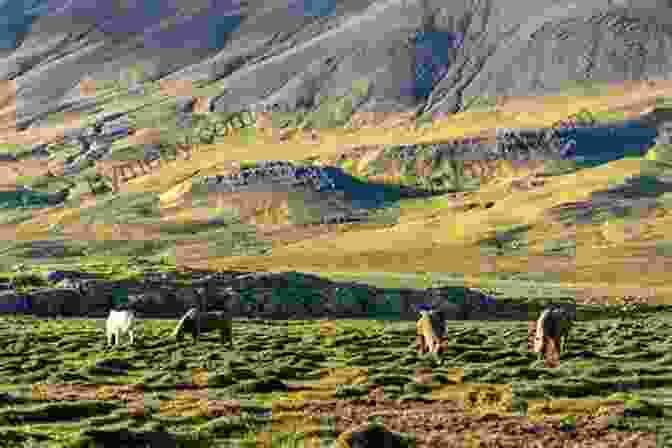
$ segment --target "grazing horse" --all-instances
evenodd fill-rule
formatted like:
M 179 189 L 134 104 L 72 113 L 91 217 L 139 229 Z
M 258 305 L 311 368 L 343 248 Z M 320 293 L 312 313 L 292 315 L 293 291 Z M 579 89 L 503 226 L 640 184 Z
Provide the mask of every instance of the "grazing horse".
M 128 334 L 130 339 L 130 344 L 133 345 L 134 341 L 134 332 L 133 327 L 135 323 L 135 312 L 131 310 L 123 310 L 119 311 L 115 310 L 111 310 L 107 319 L 106 326 L 107 344 L 112 346 L 112 340 L 114 337 L 114 345 L 120 345 L 120 336 L 123 334 Z
M 428 306 L 421 306 L 416 309 L 420 312 L 420 317 L 416 323 L 416 346 L 421 353 L 429 352 L 437 355 L 442 351 L 441 340 L 445 332 L 445 322 L 443 313 Z
M 547 358 L 547 364 L 552 362 L 548 359 L 552 355 L 559 357 L 566 347 L 569 335 L 575 316 L 568 310 L 563 307 L 551 306 L 543 310 L 536 324 L 536 330 L 533 345 L 533 352 L 538 353 L 538 359 Z M 556 353 L 549 353 L 551 351 Z
M 229 347 L 233 345 L 232 330 L 232 321 L 222 312 L 201 312 L 194 308 L 190 308 L 180 320 L 177 325 L 171 336 L 181 341 L 186 332 L 190 332 L 194 340 L 198 339 L 200 334 L 215 330 L 219 330 L 222 343 L 228 343 Z

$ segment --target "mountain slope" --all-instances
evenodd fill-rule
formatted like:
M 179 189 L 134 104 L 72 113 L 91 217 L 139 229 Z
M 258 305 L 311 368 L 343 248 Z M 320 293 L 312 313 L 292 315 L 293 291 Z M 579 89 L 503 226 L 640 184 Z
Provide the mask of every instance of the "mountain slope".
M 17 125 L 21 130 L 49 111 L 82 108 L 92 111 L 96 101 L 79 95 L 78 82 L 86 78 L 98 80 L 118 79 L 127 68 L 143 70 L 145 79 L 220 80 L 210 106 L 217 112 L 276 105 L 290 110 L 315 109 L 320 99 L 350 91 L 354 82 L 366 80 L 371 84 L 369 95 L 353 106 L 355 111 L 397 111 L 422 109 L 434 112 L 453 112 L 468 97 L 486 95 L 515 95 L 556 91 L 568 80 L 601 81 L 665 77 L 670 64 L 664 48 L 669 47 L 668 7 L 660 7 L 654 17 L 641 1 L 636 9 L 613 6 L 608 1 L 564 2 L 503 2 L 495 0 L 452 2 L 450 6 L 435 1 L 356 1 L 327 3 L 321 10 L 303 2 L 232 2 L 144 2 L 130 5 L 117 0 L 93 8 L 87 1 L 42 2 L 24 9 L 12 5 L 13 20 L 25 24 L 23 34 L 14 37 L 14 49 L 0 61 L 0 78 L 15 82 Z
M 666 181 L 631 188 L 626 178 L 665 178 L 665 166 L 641 161 L 642 149 L 613 148 L 613 154 L 634 154 L 631 159 L 612 161 L 606 166 L 573 168 L 566 174 L 540 176 L 548 169 L 546 161 L 463 161 L 461 166 L 479 181 L 480 190 L 463 192 L 438 191 L 432 199 L 410 199 L 401 187 L 419 190 L 419 184 L 445 174 L 446 167 L 418 157 L 405 164 L 389 155 L 389 148 L 435 146 L 467 136 L 493 140 L 499 128 L 547 127 L 578 112 L 631 118 L 651 110 L 661 97 L 672 97 L 669 81 L 619 83 L 667 77 L 669 35 L 667 7 L 654 2 L 629 5 L 596 0 L 575 4 L 569 2 L 475 1 L 352 1 L 324 3 L 322 9 L 306 2 L 146 2 L 141 5 L 113 0 L 98 8 L 79 0 L 30 4 L 22 9 L 12 2 L 12 18 L 26 23 L 0 61 L 5 96 L 3 102 L 4 142 L 16 144 L 20 161 L 6 163 L 7 183 L 53 185 L 64 178 L 75 185 L 64 207 L 41 210 L 9 210 L 1 216 L 10 241 L 60 238 L 88 249 L 81 253 L 103 257 L 118 250 L 174 259 L 176 263 L 224 268 L 416 272 L 460 272 L 476 277 L 484 273 L 545 271 L 549 280 L 570 284 L 617 278 L 624 284 L 662 285 L 668 263 L 657 240 L 664 240 L 667 216 L 664 205 L 645 206 L 646 201 L 663 203 Z M 206 177 L 227 174 L 259 160 L 287 160 L 341 169 L 349 183 L 390 197 L 362 223 L 300 225 L 292 221 L 322 197 L 340 211 L 360 200 L 330 191 L 324 195 L 296 191 L 283 197 L 269 182 L 258 191 L 208 194 L 193 187 Z M 176 136 L 197 118 L 230 121 L 233 111 L 271 109 L 270 126 L 287 126 L 283 136 L 262 131 L 263 114 L 207 144 L 181 144 L 192 152 L 190 159 L 169 161 L 122 184 L 118 192 L 88 193 L 90 177 L 107 160 L 131 165 L 151 150 L 174 150 Z M 121 133 L 108 143 L 104 158 L 70 173 L 64 168 L 77 158 L 77 139 L 89 135 L 94 122 Z M 41 141 L 52 155 L 30 171 L 24 167 Z M 580 224 L 579 202 L 608 217 Z M 646 257 L 656 261 L 642 278 L 620 275 L 634 272 Z M 602 197 L 633 211 L 627 220 Z M 587 83 L 599 94 L 566 93 Z M 638 190 L 620 195 L 609 191 L 614 185 Z M 570 228 L 555 215 L 574 212 Z M 648 133 L 634 139 L 639 146 L 651 145 Z M 8 254 L 23 253 L 7 242 Z M 374 180 L 388 183 L 383 189 L 371 184 Z M 645 7 L 660 7 L 655 17 Z M 380 173 L 379 161 L 391 157 Z M 388 130 L 381 121 L 397 122 Z M 300 128 L 314 128 L 312 136 Z

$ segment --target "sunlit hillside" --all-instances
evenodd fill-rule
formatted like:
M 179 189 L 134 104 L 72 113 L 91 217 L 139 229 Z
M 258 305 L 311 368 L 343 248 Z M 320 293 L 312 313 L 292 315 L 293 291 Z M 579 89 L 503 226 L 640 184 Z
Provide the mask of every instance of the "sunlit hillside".
M 667 259 L 661 251 L 669 220 L 665 207 L 640 216 L 609 216 L 586 224 L 566 223 L 551 216 L 552 209 L 563 204 L 590 200 L 592 195 L 624 184 L 626 179 L 665 174 L 665 166 L 636 158 L 627 158 L 568 174 L 545 177 L 543 185 L 527 191 L 511 188 L 511 183 L 528 172 L 518 169 L 500 171 L 498 177 L 457 203 L 454 195 L 422 199 L 403 199 L 396 204 L 397 223 L 384 225 L 347 224 L 331 226 L 320 232 L 302 230 L 290 238 L 286 229 L 273 237 L 273 252 L 252 256 L 219 257 L 211 251 L 199 247 L 197 239 L 187 242 L 177 263 L 218 269 L 338 271 L 349 272 L 457 272 L 475 280 L 486 273 L 544 272 L 546 281 L 560 284 L 604 286 L 604 294 L 619 294 L 619 288 L 656 287 L 656 296 L 665 295 Z M 197 207 L 190 202 L 190 180 L 196 176 L 220 174 L 234 169 L 243 162 L 270 159 L 291 160 L 330 160 L 355 148 L 370 145 L 428 143 L 446 141 L 468 136 L 493 135 L 497 128 L 523 128 L 544 127 L 584 110 L 603 114 L 618 110 L 630 117 L 649 111 L 656 98 L 672 94 L 669 83 L 611 86 L 606 94 L 598 96 L 576 96 L 562 95 L 537 98 L 508 98 L 492 111 L 458 113 L 424 126 L 389 129 L 372 128 L 319 130 L 319 141 L 307 141 L 303 132 L 293 132 L 287 141 L 279 141 L 268 133 L 246 134 L 236 131 L 224 143 L 194 146 L 191 159 L 168 162 L 146 175 L 141 175 L 122 185 L 120 194 L 154 194 L 158 199 L 163 221 L 190 225 L 206 219 L 213 204 Z M 18 225 L 16 239 L 47 239 L 50 226 L 61 224 L 73 238 L 103 240 L 112 238 L 146 240 L 161 236 L 161 228 L 147 222 L 83 225 L 80 216 L 84 209 L 95 206 L 96 201 L 87 201 L 72 209 L 47 211 Z M 516 248 L 504 247 L 493 251 L 490 243 L 502 235 L 509 235 L 506 244 L 520 240 Z M 559 253 L 547 249 L 554 242 L 571 246 L 571 250 Z M 270 211 L 256 210 L 257 215 L 269 215 Z M 641 190 L 640 195 L 658 193 Z

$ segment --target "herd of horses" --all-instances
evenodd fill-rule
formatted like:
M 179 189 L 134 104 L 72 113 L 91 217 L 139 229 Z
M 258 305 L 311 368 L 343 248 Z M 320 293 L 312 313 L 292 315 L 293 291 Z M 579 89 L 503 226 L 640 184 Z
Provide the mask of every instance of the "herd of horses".
M 570 331 L 576 319 L 576 314 L 566 307 L 551 304 L 542 311 L 534 326 L 530 326 L 530 333 L 528 337 L 528 348 L 538 355 L 539 360 L 544 359 L 547 367 L 557 367 L 562 353 L 566 347 Z M 444 352 L 448 344 L 445 335 L 445 316 L 441 309 L 428 306 L 420 306 L 416 308 L 419 313 L 419 318 L 416 324 L 416 349 L 421 353 L 431 353 L 438 359 L 438 355 Z
M 576 318 L 575 314 L 564 307 L 552 305 L 543 310 L 531 331 L 529 348 L 538 355 L 539 360 L 545 357 L 547 366 L 553 365 L 553 356 L 558 360 L 566 346 L 571 328 Z M 191 307 L 180 319 L 171 335 L 173 339 L 182 340 L 185 333 L 190 333 L 195 342 L 201 334 L 217 330 L 220 332 L 221 342 L 233 346 L 232 322 L 225 312 L 219 311 L 203 312 Z M 436 357 L 444 351 L 447 343 L 445 335 L 446 325 L 445 313 L 441 309 L 426 305 L 415 307 L 419 314 L 416 324 L 416 348 L 419 353 L 431 353 Z M 134 327 L 137 320 L 135 311 L 128 309 L 110 311 L 106 324 L 107 346 L 118 346 L 122 336 L 128 336 L 131 346 L 135 341 Z

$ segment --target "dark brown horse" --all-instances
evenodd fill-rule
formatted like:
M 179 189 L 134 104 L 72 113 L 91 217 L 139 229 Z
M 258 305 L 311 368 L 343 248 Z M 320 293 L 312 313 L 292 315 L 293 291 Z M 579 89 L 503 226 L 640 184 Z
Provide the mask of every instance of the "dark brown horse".
M 175 339 L 182 340 L 185 333 L 191 333 L 194 340 L 198 339 L 201 333 L 206 333 L 215 330 L 219 330 L 222 342 L 227 343 L 231 346 L 233 345 L 232 324 L 231 320 L 226 316 L 224 312 L 201 312 L 196 308 L 191 308 L 185 314 L 178 323 L 172 335 Z

